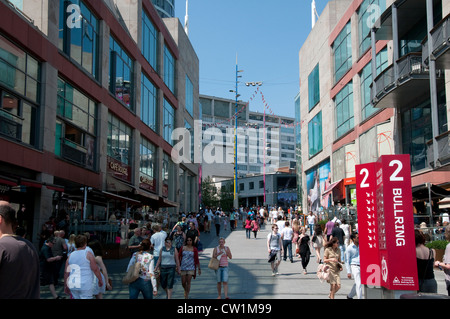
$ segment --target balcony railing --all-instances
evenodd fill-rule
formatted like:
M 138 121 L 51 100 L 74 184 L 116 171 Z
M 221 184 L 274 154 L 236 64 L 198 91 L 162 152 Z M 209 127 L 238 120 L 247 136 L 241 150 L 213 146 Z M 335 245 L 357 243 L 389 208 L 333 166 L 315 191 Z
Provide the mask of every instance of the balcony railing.
M 86 166 L 86 158 L 87 150 L 82 147 L 71 141 L 66 139 L 62 139 L 61 148 L 61 154 L 62 158 L 73 162 L 82 166 Z
M 450 163 L 450 130 L 436 137 L 436 139 L 438 146 L 438 165 L 442 166 Z M 434 169 L 434 158 L 433 141 L 431 140 L 427 142 L 427 158 L 430 166 Z
M 437 59 L 448 50 L 450 49 L 450 14 L 449 14 L 435 26 L 431 32 L 432 47 L 433 49 L 432 54 L 432 58 Z M 424 64 L 428 65 L 429 61 L 429 57 L 428 42 L 429 41 L 425 40 L 422 45 L 423 50 L 422 55 Z

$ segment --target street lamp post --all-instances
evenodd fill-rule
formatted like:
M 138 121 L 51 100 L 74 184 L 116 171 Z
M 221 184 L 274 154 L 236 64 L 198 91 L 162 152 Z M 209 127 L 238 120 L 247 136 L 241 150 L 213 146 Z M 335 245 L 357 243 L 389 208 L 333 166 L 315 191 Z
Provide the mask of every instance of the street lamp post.
M 263 126 L 263 184 L 264 188 L 263 201 L 263 206 L 267 205 L 266 204 L 266 181 L 265 177 L 266 169 L 266 160 L 265 155 L 266 157 L 266 151 L 267 147 L 266 142 L 265 122 L 265 120 L 266 108 L 264 105 Z M 257 82 L 245 82 L 246 86 L 260 86 L 264 83 L 261 81 Z

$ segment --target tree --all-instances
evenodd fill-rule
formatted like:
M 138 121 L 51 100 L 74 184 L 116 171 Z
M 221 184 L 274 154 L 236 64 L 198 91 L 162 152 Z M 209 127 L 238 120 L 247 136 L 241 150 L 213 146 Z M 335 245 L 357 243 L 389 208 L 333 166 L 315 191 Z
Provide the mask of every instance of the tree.
M 217 207 L 219 204 L 219 199 L 217 189 L 211 177 L 209 176 L 202 180 L 201 191 L 202 203 L 202 207 Z

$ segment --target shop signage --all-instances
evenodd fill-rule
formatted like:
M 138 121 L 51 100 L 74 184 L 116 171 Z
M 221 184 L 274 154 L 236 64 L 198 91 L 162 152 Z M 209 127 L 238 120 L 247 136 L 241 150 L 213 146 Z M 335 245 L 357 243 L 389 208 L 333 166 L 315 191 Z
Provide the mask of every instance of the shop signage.
M 141 173 L 140 176 L 139 180 L 140 182 L 139 187 L 148 191 L 156 193 L 156 179 L 154 178 Z
M 356 181 L 358 205 L 358 222 L 361 276 L 362 284 L 372 286 L 382 286 L 390 290 L 417 290 L 418 286 L 413 217 L 410 162 L 410 155 L 382 155 L 376 163 L 356 165 Z
M 131 168 L 130 166 L 120 162 L 108 156 L 107 157 L 107 169 L 109 173 L 110 173 L 115 177 L 124 181 L 131 183 Z

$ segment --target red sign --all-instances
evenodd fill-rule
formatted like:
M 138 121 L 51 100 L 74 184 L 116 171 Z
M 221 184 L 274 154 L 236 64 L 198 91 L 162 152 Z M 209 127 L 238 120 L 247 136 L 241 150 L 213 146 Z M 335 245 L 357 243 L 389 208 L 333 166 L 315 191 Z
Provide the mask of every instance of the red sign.
M 380 278 L 381 268 L 379 257 L 377 213 L 376 192 L 376 171 L 377 163 L 368 163 L 366 164 L 356 165 L 356 195 L 358 202 L 357 210 L 359 241 L 361 283 L 365 285 L 374 286 L 381 286 Z
M 376 173 L 377 182 L 378 220 L 379 246 L 381 266 L 381 284 L 386 288 L 392 290 L 418 290 L 418 282 L 413 215 L 412 193 L 411 182 L 410 159 L 410 155 L 385 155 L 380 157 L 378 161 L 379 167 Z
M 111 173 L 115 177 L 124 181 L 131 183 L 131 167 L 111 157 L 107 156 L 107 171 Z

